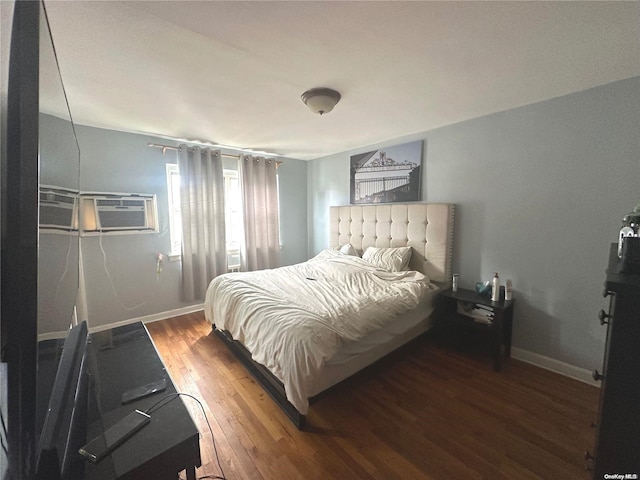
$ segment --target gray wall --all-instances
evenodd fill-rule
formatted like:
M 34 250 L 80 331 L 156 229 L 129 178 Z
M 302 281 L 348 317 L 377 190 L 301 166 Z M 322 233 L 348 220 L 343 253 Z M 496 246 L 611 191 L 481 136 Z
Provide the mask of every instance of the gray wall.
M 65 336 L 72 319 L 77 297 L 79 281 L 79 250 L 78 233 L 40 229 L 38 239 L 38 334 L 48 337 Z M 45 114 L 39 114 L 39 142 L 40 184 L 66 188 L 77 192 L 79 188 L 79 153 L 70 122 Z
M 281 265 L 290 265 L 308 260 L 307 194 L 307 161 L 283 159 L 283 163 L 278 170 L 280 194 L 280 218 L 281 244 L 280 261 Z
M 170 246 L 165 164 L 176 162 L 176 151 L 168 151 L 164 156 L 161 149 L 148 147 L 146 143 L 177 144 L 163 139 L 78 125 L 77 129 L 81 152 L 80 184 L 82 191 L 153 193 L 157 195 L 159 223 L 159 234 L 107 235 L 81 238 L 81 242 L 89 324 L 93 328 L 134 318 L 162 313 L 190 306 L 180 300 L 181 263 L 165 261 L 162 273 L 156 274 L 156 259 L 158 253 L 168 254 Z M 282 265 L 306 260 L 307 248 L 306 213 L 306 191 L 302 186 L 306 185 L 306 162 L 292 159 L 283 159 L 284 163 L 279 169 L 282 205 L 286 208 L 283 215 L 283 227 L 288 234 L 284 236 L 281 257 Z
M 168 227 L 167 194 L 165 164 L 173 157 L 170 151 L 164 158 L 161 150 L 148 147 L 146 143 L 158 140 L 154 138 L 89 127 L 77 126 L 81 155 L 80 181 L 81 191 L 152 193 L 157 195 L 159 226 L 159 234 L 136 234 L 93 236 L 81 237 L 81 246 L 88 321 L 90 327 L 98 327 L 125 320 L 181 308 L 188 305 L 180 301 L 180 262 L 166 263 L 161 274 L 156 275 L 156 257 L 158 253 L 168 254 L 170 246 Z
M 622 216 L 640 202 L 640 76 L 630 79 L 461 123 L 312 161 L 308 167 L 310 235 L 310 256 L 328 245 L 328 206 L 349 204 L 349 156 L 384 146 L 422 139 L 424 143 L 423 161 L 422 200 L 429 202 L 450 202 L 458 205 L 455 238 L 454 270 L 460 273 L 462 287 L 473 288 L 476 281 L 488 280 L 496 270 L 503 280 L 512 279 L 516 301 L 513 340 L 516 347 L 585 369 L 601 368 L 605 330 L 597 322 L 596 313 L 607 304 L 601 295 L 610 242 L 616 242 Z

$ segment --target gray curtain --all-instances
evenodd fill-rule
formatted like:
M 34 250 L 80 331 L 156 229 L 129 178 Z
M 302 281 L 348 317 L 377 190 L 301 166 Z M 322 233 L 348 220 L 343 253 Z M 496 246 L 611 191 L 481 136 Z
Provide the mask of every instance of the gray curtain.
M 277 267 L 279 263 L 279 220 L 276 169 L 276 160 L 242 155 L 239 164 L 239 172 L 243 202 L 244 224 L 244 243 L 241 249 L 241 256 L 242 270 L 249 271 L 273 268 Z
M 185 301 L 204 300 L 207 287 L 213 278 L 227 271 L 225 231 L 224 186 L 221 152 L 203 148 L 180 145 L 178 156 L 178 166 L 180 174 L 181 213 L 182 225 L 182 260 L 183 296 Z

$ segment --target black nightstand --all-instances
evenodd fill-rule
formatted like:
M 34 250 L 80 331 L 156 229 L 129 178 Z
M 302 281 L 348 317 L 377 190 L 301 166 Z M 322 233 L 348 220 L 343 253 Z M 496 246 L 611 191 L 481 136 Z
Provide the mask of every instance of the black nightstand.
M 490 346 L 494 359 L 494 369 L 500 372 L 502 349 L 504 346 L 504 356 L 510 357 L 512 333 L 513 309 L 514 300 L 492 302 L 490 298 L 479 295 L 475 291 L 458 288 L 457 293 L 449 289 L 439 293 L 442 300 L 441 312 L 438 316 L 438 336 L 442 334 L 451 327 L 463 328 L 489 336 Z M 481 323 L 468 316 L 458 313 L 457 308 L 458 301 L 467 304 L 473 304 L 484 307 L 493 313 L 493 319 L 491 323 Z

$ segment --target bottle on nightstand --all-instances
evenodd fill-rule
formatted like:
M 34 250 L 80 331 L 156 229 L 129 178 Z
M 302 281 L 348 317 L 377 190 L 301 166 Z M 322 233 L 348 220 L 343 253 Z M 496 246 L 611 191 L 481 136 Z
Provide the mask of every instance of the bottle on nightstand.
M 495 302 L 499 301 L 500 299 L 500 282 L 499 277 L 497 272 L 495 272 L 492 281 L 492 289 L 491 300 Z

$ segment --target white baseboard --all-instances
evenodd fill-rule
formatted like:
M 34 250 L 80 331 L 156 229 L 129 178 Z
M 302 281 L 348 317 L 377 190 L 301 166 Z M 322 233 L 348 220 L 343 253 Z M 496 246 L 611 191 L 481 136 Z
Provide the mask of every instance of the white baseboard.
M 142 321 L 144 324 L 162 320 L 203 310 L 204 308 L 204 304 L 196 304 L 193 305 L 172 310 L 130 319 L 108 324 L 89 328 L 89 332 L 92 333 L 98 332 L 125 325 Z
M 519 360 L 574 379 L 600 388 L 600 383 L 593 380 L 591 371 L 545 356 L 521 349 L 512 347 L 511 352 L 512 357 Z
M 50 332 L 42 334 L 38 334 L 37 339 L 38 342 L 43 341 L 55 339 L 56 340 L 61 339 L 65 339 L 69 333 L 69 332 L 70 331 L 66 330 L 64 331 L 54 332 Z

